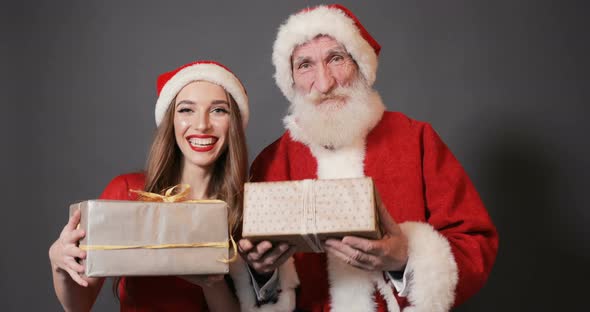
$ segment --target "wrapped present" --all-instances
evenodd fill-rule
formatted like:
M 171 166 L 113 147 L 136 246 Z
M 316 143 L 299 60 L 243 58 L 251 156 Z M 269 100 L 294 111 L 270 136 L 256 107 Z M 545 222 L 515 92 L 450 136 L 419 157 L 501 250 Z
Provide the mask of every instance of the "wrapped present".
M 275 182 L 246 183 L 244 196 L 243 237 L 256 242 L 267 240 L 274 242 L 287 242 L 296 246 L 297 250 L 303 252 L 323 252 L 322 241 L 328 238 L 339 238 L 350 235 L 374 239 L 379 239 L 381 235 L 379 224 L 377 206 L 378 197 L 371 178 L 354 178 L 350 179 L 316 180 L 307 180 Z
M 70 205 L 70 215 L 78 208 L 81 212 L 81 220 L 79 226 L 87 233 L 80 243 L 80 248 L 87 251 L 85 262 L 86 269 L 85 274 L 90 277 L 109 276 L 224 274 L 228 273 L 228 257 L 229 251 L 227 205 L 224 201 L 180 202 L 173 203 L 164 202 L 125 201 L 110 200 L 90 200 Z

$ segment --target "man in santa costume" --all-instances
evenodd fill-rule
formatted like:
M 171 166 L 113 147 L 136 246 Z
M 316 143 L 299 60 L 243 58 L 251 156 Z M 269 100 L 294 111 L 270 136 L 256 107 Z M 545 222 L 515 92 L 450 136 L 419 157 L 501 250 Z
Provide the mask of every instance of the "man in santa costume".
M 240 249 L 249 267 L 251 280 L 254 290 L 250 303 L 246 308 L 282 311 L 294 310 L 294 300 L 299 311 L 446 311 L 463 302 L 483 286 L 494 263 L 498 246 L 497 232 L 471 181 L 460 164 L 430 125 L 395 112 L 387 112 L 378 93 L 372 87 L 375 80 L 380 47 L 349 10 L 339 4 L 306 9 L 291 16 L 280 28 L 274 45 L 272 57 L 277 85 L 291 104 L 284 122 L 287 131 L 276 141 L 262 151 L 251 167 L 252 181 L 273 181 L 346 178 L 367 176 L 372 178 L 383 202 L 379 208 L 381 227 L 385 235 L 379 240 L 370 240 L 352 236 L 327 240 L 324 245 L 325 253 L 293 253 L 292 247 L 280 242 L 262 242 L 256 245 L 245 239 L 240 241 Z

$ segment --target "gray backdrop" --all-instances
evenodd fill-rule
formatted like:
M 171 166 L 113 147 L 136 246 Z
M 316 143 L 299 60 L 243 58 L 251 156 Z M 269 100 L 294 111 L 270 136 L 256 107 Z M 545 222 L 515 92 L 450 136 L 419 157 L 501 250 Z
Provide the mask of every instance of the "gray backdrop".
M 588 11 L 584 5 L 565 1 L 343 1 L 382 45 L 377 86 L 389 110 L 401 111 L 414 118 L 431 122 L 465 167 L 479 191 L 500 233 L 500 248 L 496 264 L 487 285 L 458 311 L 555 311 L 580 306 L 587 292 L 570 284 L 587 280 L 590 251 L 588 246 L 590 214 L 585 180 L 589 177 L 588 116 L 588 37 L 583 23 Z M 114 175 L 142 169 L 154 128 L 155 80 L 158 74 L 197 59 L 216 59 L 232 68 L 249 89 L 252 117 L 247 133 L 250 159 L 282 133 L 281 119 L 288 107 L 272 78 L 271 50 L 277 27 L 288 15 L 317 1 L 38 1 L 1 4 L 1 89 L 4 96 L 0 126 L 2 138 L 1 185 L 4 196 L 1 209 L 1 311 L 57 311 L 61 309 L 53 292 L 47 251 L 67 220 L 67 206 L 74 201 L 95 198 Z M 106 284 L 94 309 L 98 311 L 118 310 L 117 305 Z

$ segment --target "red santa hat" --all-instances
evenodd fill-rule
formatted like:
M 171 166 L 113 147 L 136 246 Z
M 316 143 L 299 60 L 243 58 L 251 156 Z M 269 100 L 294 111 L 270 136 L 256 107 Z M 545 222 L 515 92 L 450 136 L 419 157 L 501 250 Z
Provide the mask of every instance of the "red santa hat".
M 319 35 L 328 35 L 342 44 L 358 65 L 361 73 L 369 85 L 374 84 L 378 62 L 378 55 L 381 47 L 378 43 L 368 32 L 350 10 L 339 4 L 317 6 L 313 8 L 307 8 L 289 17 L 287 21 L 280 26 L 274 45 L 272 58 L 275 69 L 275 81 L 287 99 L 292 100 L 294 95 L 291 58 L 294 49 Z
M 182 88 L 191 82 L 196 81 L 207 81 L 218 85 L 224 88 L 233 97 L 237 104 L 241 115 L 243 127 L 246 128 L 249 116 L 248 99 L 246 91 L 243 85 L 235 75 L 226 66 L 214 61 L 197 61 L 182 66 L 172 71 L 160 75 L 157 80 L 157 87 L 158 97 L 155 109 L 155 115 L 156 125 L 160 124 L 171 102 Z

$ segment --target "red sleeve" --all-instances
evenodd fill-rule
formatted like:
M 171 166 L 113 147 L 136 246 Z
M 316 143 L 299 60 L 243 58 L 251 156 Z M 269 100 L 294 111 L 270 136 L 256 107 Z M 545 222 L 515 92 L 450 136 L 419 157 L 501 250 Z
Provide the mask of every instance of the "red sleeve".
M 477 292 L 484 284 L 490 272 L 496 257 L 498 246 L 498 234 L 475 188 L 461 165 L 431 126 L 427 123 L 423 130 L 423 174 L 424 178 L 427 210 L 429 213 L 428 222 L 448 240 L 458 269 L 458 282 L 455 293 L 455 305 L 460 304 Z
M 286 148 L 286 144 L 283 144 L 283 136 L 264 149 L 256 158 L 253 162 L 250 169 L 250 182 L 279 181 L 290 180 L 289 175 L 288 162 Z
M 144 185 L 144 175 L 140 173 L 134 173 L 130 174 L 126 174 L 120 175 L 111 180 L 110 182 L 103 191 L 99 198 L 99 199 L 116 200 L 133 200 L 137 197 L 134 194 L 129 192 L 132 189 L 143 190 Z

